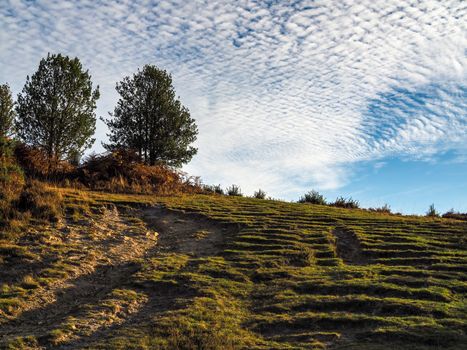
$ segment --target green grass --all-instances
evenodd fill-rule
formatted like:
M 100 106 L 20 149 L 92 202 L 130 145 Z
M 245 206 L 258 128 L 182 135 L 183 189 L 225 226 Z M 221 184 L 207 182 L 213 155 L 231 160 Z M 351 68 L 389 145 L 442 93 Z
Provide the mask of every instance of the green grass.
M 179 212 L 195 212 L 218 222 L 238 225 L 238 234 L 226 236 L 222 251 L 215 255 L 199 257 L 175 252 L 163 251 L 140 261 L 137 271 L 107 297 L 118 310 L 118 300 L 140 302 L 148 317 L 122 323 L 103 338 L 87 344 L 86 348 L 105 349 L 418 349 L 459 349 L 467 343 L 467 222 L 447 219 L 390 215 L 361 210 L 228 196 L 209 196 L 203 195 L 164 197 L 110 194 L 61 189 L 65 204 L 73 224 L 93 217 L 96 208 L 113 202 L 124 213 L 126 208 L 143 207 L 157 203 Z M 39 279 L 59 280 L 73 273 L 73 266 L 67 263 L 66 252 L 77 247 L 67 247 L 65 242 L 54 254 L 58 258 L 47 264 L 36 275 L 41 278 L 18 281 L 34 293 Z M 332 232 L 337 228 L 352 231 L 359 242 L 359 261 L 344 261 L 337 253 L 337 239 Z M 14 286 L 7 286 L 0 297 L 0 310 L 9 315 L 27 299 L 23 294 L 13 293 Z M 13 256 L 28 259 L 46 256 L 39 248 L 32 252 L 17 241 L 0 249 L 6 260 Z M 58 328 L 49 335 L 57 343 L 66 331 Z M 153 310 L 142 302 L 142 294 L 153 296 Z M 144 224 L 140 219 L 129 217 L 128 222 L 140 228 Z M 201 231 L 195 233 L 193 240 L 203 240 L 209 233 Z

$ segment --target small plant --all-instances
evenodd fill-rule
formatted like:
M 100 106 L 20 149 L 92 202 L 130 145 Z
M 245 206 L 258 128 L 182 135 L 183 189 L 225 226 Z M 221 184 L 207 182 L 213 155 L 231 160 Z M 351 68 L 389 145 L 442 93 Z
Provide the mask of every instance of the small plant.
M 304 194 L 298 201 L 300 203 L 308 203 L 322 205 L 326 205 L 327 203 L 325 197 L 318 192 L 314 190 L 313 190 Z
M 260 189 L 257 191 L 255 191 L 253 197 L 259 199 L 265 199 L 266 197 L 266 192 Z
M 431 204 L 429 207 L 428 211 L 426 212 L 426 216 L 429 217 L 439 217 L 439 213 L 436 210 L 434 204 Z
M 224 191 L 221 186 L 220 184 L 218 185 L 204 185 L 202 186 L 202 190 L 207 194 L 215 194 L 224 195 Z
M 331 206 L 343 208 L 356 209 L 357 209 L 361 206 L 360 205 L 358 201 L 351 198 L 352 197 L 346 198 L 341 196 L 337 198 L 336 198 L 335 202 L 331 204 Z
M 387 203 L 382 206 L 382 207 L 371 208 L 368 210 L 375 212 L 387 214 L 391 214 L 391 210 L 390 206 Z
M 242 195 L 240 187 L 234 184 L 233 184 L 225 190 L 229 196 L 243 196 L 243 193 Z
M 467 220 L 467 213 L 463 213 L 455 211 L 453 210 L 455 209 L 450 209 L 450 210 L 443 214 L 442 216 L 443 218 L 447 218 L 461 220 Z

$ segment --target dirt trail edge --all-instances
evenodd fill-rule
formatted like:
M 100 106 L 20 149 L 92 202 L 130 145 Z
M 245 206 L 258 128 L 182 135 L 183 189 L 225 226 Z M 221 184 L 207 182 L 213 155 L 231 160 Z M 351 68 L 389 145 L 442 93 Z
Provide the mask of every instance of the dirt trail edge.
M 97 339 L 102 339 L 116 327 L 129 322 L 138 323 L 154 314 L 170 308 L 170 300 L 164 300 L 158 291 L 154 291 L 158 298 L 145 291 L 140 291 L 128 288 L 131 277 L 139 271 L 143 262 L 163 252 L 178 252 L 197 257 L 217 254 L 221 250 L 226 238 L 238 230 L 238 226 L 219 223 L 197 214 L 172 211 L 159 206 L 138 210 L 138 217 L 144 220 L 144 227 L 133 227 L 133 220 L 129 220 L 120 215 L 116 207 L 104 208 L 102 216 L 89 227 L 68 233 L 74 244 L 82 245 L 84 250 L 91 249 L 93 257 L 97 257 L 91 262 L 83 260 L 82 273 L 37 291 L 34 302 L 15 319 L 0 325 L 0 350 L 18 339 L 32 339 L 30 349 L 68 349 L 81 348 Z M 93 230 L 92 239 L 88 232 Z
M 336 239 L 336 252 L 338 256 L 342 259 L 344 263 L 349 264 L 359 265 L 368 263 L 367 259 L 363 255 L 359 239 L 355 232 L 345 227 L 336 227 L 332 232 Z

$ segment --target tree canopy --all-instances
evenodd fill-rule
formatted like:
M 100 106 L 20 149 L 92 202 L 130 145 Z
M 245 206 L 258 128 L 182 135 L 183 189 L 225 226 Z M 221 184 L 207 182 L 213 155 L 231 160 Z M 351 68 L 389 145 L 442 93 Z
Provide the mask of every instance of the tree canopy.
M 0 85 L 0 137 L 6 137 L 10 135 L 12 131 L 12 128 L 15 116 L 14 105 L 14 101 L 13 101 L 11 92 L 8 84 Z
M 190 145 L 195 141 L 198 132 L 195 122 L 191 117 L 187 108 L 183 106 L 175 94 L 170 74 L 152 65 L 146 65 L 131 77 L 126 77 L 116 86 L 116 90 L 120 94 L 120 98 L 110 119 L 105 120 L 110 132 L 109 137 L 110 143 L 105 147 L 110 150 L 118 148 L 128 148 L 137 152 L 143 162 L 150 165 L 160 163 L 178 167 L 190 161 L 198 150 Z
M 94 141 L 93 136 L 95 129 L 96 117 L 95 113 L 96 102 L 99 97 L 99 88 L 93 89 L 90 73 L 84 71 L 81 63 L 78 58 L 72 58 L 58 54 L 49 54 L 40 61 L 38 69 L 31 77 L 27 77 L 26 83 L 22 91 L 18 96 L 16 110 L 18 115 L 16 126 L 18 137 L 27 144 L 37 147 L 45 151 L 50 161 L 57 161 L 81 153 L 92 145 Z

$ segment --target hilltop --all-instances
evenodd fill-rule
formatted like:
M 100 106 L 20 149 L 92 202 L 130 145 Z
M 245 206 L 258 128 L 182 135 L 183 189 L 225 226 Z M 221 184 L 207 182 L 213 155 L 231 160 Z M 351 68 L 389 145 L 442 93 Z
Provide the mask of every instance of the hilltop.
M 15 234 L 3 234 L 0 245 L 0 347 L 12 349 L 345 349 L 459 349 L 467 343 L 466 265 L 467 261 L 467 221 L 381 214 L 362 210 L 229 196 L 195 194 L 171 196 L 129 195 L 50 187 L 60 207 L 47 218 L 35 218 L 33 213 L 27 226 L 19 223 Z

